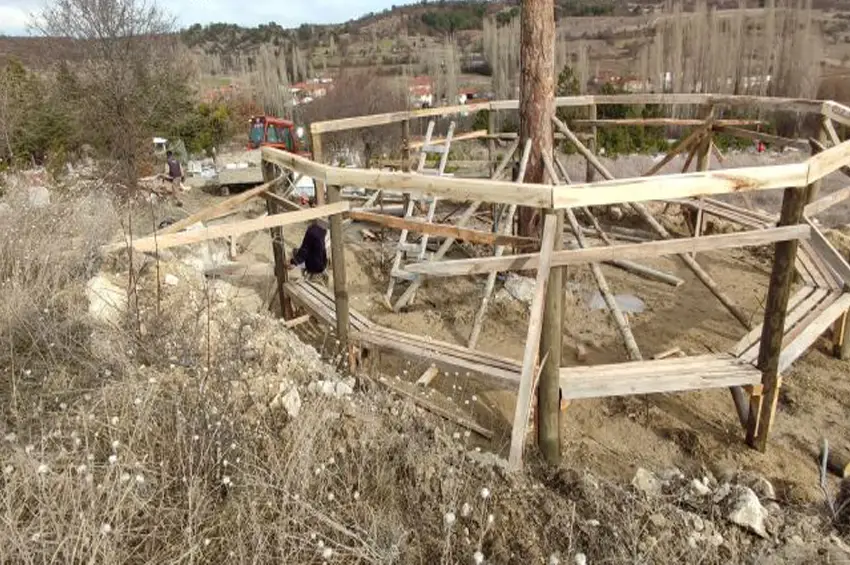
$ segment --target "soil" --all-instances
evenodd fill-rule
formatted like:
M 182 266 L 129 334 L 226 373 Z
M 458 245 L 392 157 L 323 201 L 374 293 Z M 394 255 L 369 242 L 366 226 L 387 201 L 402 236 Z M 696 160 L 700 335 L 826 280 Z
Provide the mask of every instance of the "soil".
M 784 385 L 767 454 L 748 449 L 727 389 L 571 402 L 562 415 L 563 457 L 575 465 L 585 466 L 608 478 L 628 481 L 637 467 L 660 468 L 674 465 L 691 474 L 706 468 L 719 477 L 740 470 L 758 470 L 776 485 L 781 499 L 797 503 L 821 500 L 816 455 L 822 436 L 836 447 L 849 448 L 850 426 L 842 416 L 850 406 L 850 382 L 843 378 L 849 365 L 832 357 L 827 339 L 822 339 L 785 374 Z M 686 280 L 679 288 L 643 279 L 607 265 L 602 267 L 614 294 L 629 293 L 645 301 L 645 311 L 629 318 L 644 359 L 675 346 L 690 356 L 727 350 L 747 332 L 677 258 L 659 258 L 642 262 Z M 465 344 L 483 291 L 485 277 L 442 278 L 424 283 L 413 305 L 401 313 L 390 312 L 383 302 L 393 250 L 393 239 L 383 243 L 363 240 L 360 224 L 346 225 L 346 268 L 351 307 L 384 326 L 423 336 Z M 604 311 L 588 309 L 586 296 L 597 290 L 588 267 L 569 268 L 565 307 L 564 366 L 576 365 L 576 342 L 588 348 L 585 364 L 614 363 L 628 360 L 615 327 Z M 496 433 L 486 448 L 505 455 L 508 448 L 516 394 L 497 389 L 473 375 L 439 374 L 427 394 L 442 403 L 467 412 Z M 770 268 L 768 249 L 700 253 L 697 260 L 756 323 L 760 322 Z M 528 306 L 516 300 L 492 301 L 478 346 L 483 351 L 521 359 L 528 321 Z M 272 288 L 270 241 L 266 232 L 244 235 L 237 241 L 240 265 L 266 264 L 266 274 L 226 276 L 230 283 L 250 286 L 267 298 Z M 412 384 L 428 366 L 401 359 L 389 359 L 380 370 Z M 289 249 L 299 243 L 305 226 L 287 227 L 285 235 Z M 183 209 L 206 205 L 216 198 L 197 191 Z M 775 210 L 780 194 L 759 195 L 757 207 Z M 254 217 L 265 207 L 260 202 L 243 214 Z M 824 186 L 824 195 L 842 184 L 830 179 Z M 680 216 L 674 207 L 665 220 L 675 224 Z M 467 256 L 457 245 L 450 254 L 453 259 Z M 832 211 L 832 225 L 845 214 L 839 209 Z

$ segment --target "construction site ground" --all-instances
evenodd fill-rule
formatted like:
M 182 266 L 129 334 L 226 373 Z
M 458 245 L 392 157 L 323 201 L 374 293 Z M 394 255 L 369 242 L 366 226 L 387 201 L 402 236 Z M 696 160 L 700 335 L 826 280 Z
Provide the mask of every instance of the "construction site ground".
M 850 437 L 850 426 L 843 416 L 850 407 L 850 383 L 846 378 L 848 364 L 832 358 L 828 341 L 823 339 L 785 375 L 777 417 L 767 453 L 763 454 L 746 447 L 728 390 L 574 401 L 563 412 L 563 458 L 612 479 L 630 479 L 638 467 L 659 468 L 674 465 L 691 474 L 707 468 L 719 477 L 745 469 L 757 469 L 776 485 L 785 500 L 810 503 L 822 497 L 818 480 L 817 456 L 823 434 L 837 447 L 849 447 L 844 438 Z M 379 228 L 354 223 L 346 225 L 346 265 L 351 307 L 381 325 L 414 334 L 465 345 L 483 290 L 484 276 L 435 279 L 423 284 L 412 306 L 399 313 L 390 312 L 382 301 L 397 234 L 387 229 L 384 242 L 363 239 L 363 227 L 379 235 Z M 629 319 L 645 359 L 674 346 L 691 355 L 725 351 L 742 337 L 746 331 L 676 257 L 664 257 L 644 263 L 685 279 L 685 284 L 677 288 L 643 279 L 610 266 L 602 267 L 614 294 L 632 294 L 645 302 L 645 310 Z M 428 365 L 383 357 L 380 370 L 414 393 L 423 394 L 448 408 L 465 412 L 495 432 L 495 439 L 481 447 L 505 455 L 509 444 L 516 392 L 496 389 L 485 380 L 469 375 L 439 375 L 428 390 L 412 385 Z M 570 267 L 567 277 L 563 366 L 627 361 L 625 350 L 605 310 L 590 310 L 587 297 L 597 289 L 587 267 Z M 769 274 L 771 252 L 770 248 L 703 253 L 697 258 L 719 284 L 752 318 L 754 325 L 760 323 Z M 478 347 L 484 351 L 519 359 L 522 355 L 528 321 L 527 304 L 497 292 L 500 299 L 491 303 Z M 268 233 L 262 232 L 240 237 L 236 262 L 223 277 L 234 285 L 251 288 L 267 299 L 273 286 L 271 245 Z M 839 231 L 848 208 L 837 205 L 823 222 L 838 229 L 829 236 L 845 254 L 849 246 Z M 183 196 L 182 216 L 218 200 L 198 189 Z M 728 155 L 735 165 L 794 160 L 793 155 Z M 648 156 L 608 161 L 614 167 L 645 169 Z M 775 211 L 781 195 L 760 193 L 753 205 Z M 305 227 L 297 226 L 284 231 L 288 250 L 299 243 Z M 671 207 L 663 222 L 683 233 L 678 207 Z M 573 178 L 582 178 L 583 160 L 567 163 Z M 576 343 L 586 347 L 587 359 L 577 361 Z M 824 194 L 841 186 L 840 180 L 825 182 Z M 729 230 L 730 226 L 710 222 L 708 229 Z M 242 213 L 258 215 L 261 204 Z M 451 256 L 464 257 L 457 246 Z M 660 217 L 661 204 L 653 207 Z M 682 164 L 676 159 L 670 169 Z

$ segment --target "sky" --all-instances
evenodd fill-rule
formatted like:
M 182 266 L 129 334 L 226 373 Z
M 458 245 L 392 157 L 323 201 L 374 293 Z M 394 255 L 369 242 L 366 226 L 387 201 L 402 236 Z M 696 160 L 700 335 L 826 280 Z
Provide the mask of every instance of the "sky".
M 273 21 L 285 27 L 296 27 L 303 23 L 341 23 L 371 12 L 377 12 L 395 5 L 405 4 L 405 0 L 203 0 L 157 0 L 158 4 L 170 12 L 177 19 L 179 27 L 186 27 L 194 23 L 224 22 L 252 26 Z M 28 35 L 27 24 L 31 15 L 45 5 L 46 0 L 0 0 L 0 34 L 11 35 Z

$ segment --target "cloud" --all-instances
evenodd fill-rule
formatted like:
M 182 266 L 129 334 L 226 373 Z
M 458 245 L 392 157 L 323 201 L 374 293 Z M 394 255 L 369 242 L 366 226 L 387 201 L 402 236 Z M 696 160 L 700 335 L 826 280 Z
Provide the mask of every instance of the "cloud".
M 176 18 L 179 26 L 184 27 L 197 23 L 224 22 L 250 26 L 273 21 L 285 27 L 296 27 L 304 23 L 320 24 L 339 23 L 357 18 L 369 12 L 379 12 L 392 6 L 406 3 L 406 0 L 255 0 L 250 2 L 243 0 L 160 0 L 159 4 Z M 30 14 L 46 3 L 40 0 L 0 0 L 0 34 L 25 35 Z

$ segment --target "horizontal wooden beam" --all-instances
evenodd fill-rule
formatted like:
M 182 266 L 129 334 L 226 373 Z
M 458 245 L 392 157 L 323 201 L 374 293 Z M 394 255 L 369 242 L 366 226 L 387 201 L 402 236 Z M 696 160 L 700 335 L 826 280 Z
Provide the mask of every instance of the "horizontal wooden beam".
M 355 210 L 349 211 L 349 217 L 355 220 L 372 223 L 400 230 L 406 230 L 436 236 L 449 237 L 457 240 L 461 240 L 471 243 L 493 245 L 526 245 L 530 243 L 537 243 L 538 239 L 532 238 L 498 234 L 443 224 L 428 223 L 420 221 L 414 221 L 396 217 Z
M 478 130 L 471 132 L 452 136 L 451 143 L 461 141 L 483 138 L 487 136 L 488 134 L 487 130 Z M 429 146 L 444 145 L 448 139 L 444 138 L 439 138 L 435 140 L 431 140 L 428 144 Z M 425 140 L 419 140 L 409 144 L 410 149 L 419 149 L 425 145 Z
M 606 127 L 637 126 L 653 127 L 678 126 L 687 127 L 705 125 L 707 121 L 696 119 L 658 118 L 629 118 L 627 119 L 598 119 L 594 120 L 586 119 L 577 119 L 570 122 L 574 125 L 579 126 Z M 712 123 L 729 126 L 743 126 L 760 125 L 765 122 L 757 120 L 716 120 Z
M 336 203 L 304 210 L 279 214 L 227 224 L 206 227 L 201 229 L 178 233 L 141 238 L 132 242 L 133 249 L 140 252 L 152 252 L 173 247 L 198 243 L 213 239 L 237 236 L 247 233 L 277 227 L 305 222 L 311 220 L 345 212 L 349 210 L 349 203 L 344 201 Z M 126 244 L 116 244 L 108 247 L 108 251 L 124 248 Z
M 809 164 L 800 163 L 759 167 L 750 167 L 701 172 L 615 180 L 558 187 L 553 190 L 553 208 L 565 208 L 701 196 L 716 194 L 806 186 L 808 177 Z
M 811 232 L 810 226 L 805 225 L 796 225 L 735 233 L 611 246 L 557 251 L 552 255 L 552 266 L 602 262 L 612 260 L 635 259 L 668 255 L 699 252 L 731 248 L 758 246 L 776 242 L 798 239 L 809 239 Z M 438 262 L 425 262 L 410 264 L 405 267 L 408 272 L 424 274 L 431 276 L 455 276 L 488 273 L 494 271 L 512 271 L 533 270 L 537 268 L 539 260 L 539 253 L 526 254 L 500 257 L 488 257 Z
M 427 196 L 433 196 L 458 201 L 479 201 L 551 208 L 551 185 L 525 184 L 485 179 L 473 179 L 424 175 L 413 173 L 334 167 L 316 163 L 310 160 L 291 153 L 268 147 L 262 147 L 262 158 L 283 167 L 297 171 L 330 185 L 349 186 L 400 191 Z
M 555 98 L 556 107 L 571 107 L 597 105 L 709 105 L 775 111 L 788 111 L 802 113 L 829 113 L 829 117 L 845 124 L 850 124 L 850 109 L 836 103 L 805 99 L 732 95 L 692 94 L 625 94 L 621 95 L 590 95 L 563 97 Z M 503 100 L 452 106 L 394 112 L 311 123 L 311 133 L 316 134 L 378 126 L 422 118 L 455 115 L 461 113 L 472 113 L 483 110 L 504 111 L 517 110 L 519 106 L 518 100 Z
M 808 160 L 809 170 L 807 185 L 815 182 L 838 170 L 843 170 L 850 165 L 850 139 L 838 145 L 825 149 L 821 152 L 813 156 Z M 815 141 L 814 147 L 819 148 L 824 146 L 815 140 L 809 142 Z
M 849 198 L 850 198 L 850 186 L 848 186 L 837 190 L 807 205 L 804 209 L 804 216 L 811 217 L 815 216 L 825 211 L 835 205 Z

